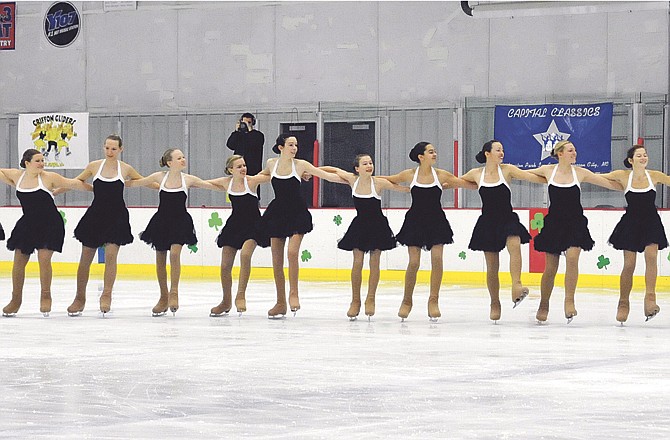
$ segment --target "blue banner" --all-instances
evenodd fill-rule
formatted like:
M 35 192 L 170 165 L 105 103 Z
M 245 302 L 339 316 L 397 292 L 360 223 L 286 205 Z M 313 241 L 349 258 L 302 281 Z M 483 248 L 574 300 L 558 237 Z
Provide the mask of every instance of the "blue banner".
M 556 163 L 550 156 L 553 146 L 561 140 L 571 140 L 577 151 L 577 166 L 582 166 L 594 172 L 611 172 L 611 140 L 613 103 L 600 103 L 584 105 L 561 105 L 495 106 L 494 137 L 502 143 L 505 151 L 505 162 L 523 169 L 535 168 L 545 164 Z

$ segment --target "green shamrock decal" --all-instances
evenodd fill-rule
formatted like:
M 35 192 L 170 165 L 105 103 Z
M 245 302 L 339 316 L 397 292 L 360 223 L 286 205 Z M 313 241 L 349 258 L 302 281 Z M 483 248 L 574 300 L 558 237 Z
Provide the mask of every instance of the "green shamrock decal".
M 333 221 L 337 226 L 340 226 L 342 222 L 342 218 L 339 214 L 334 216 Z
M 467 259 L 466 258 L 466 254 L 465 251 L 461 251 L 458 255 L 459 258 L 463 260 Z
M 667 259 L 670 261 L 670 254 L 669 252 Z
M 215 228 L 216 231 L 219 231 L 219 227 L 223 225 L 223 221 L 222 220 L 217 212 L 213 212 L 208 222 L 210 228 Z
M 59 212 L 63 220 L 64 225 L 68 224 L 67 223 L 67 221 L 66 216 L 64 211 L 60 210 L 59 211 Z
M 544 225 L 544 214 L 540 212 L 536 212 L 534 216 L 535 217 L 531 220 L 530 225 L 532 230 L 537 230 L 539 234 Z
M 310 260 L 312 257 L 311 253 L 307 250 L 303 250 L 301 254 L 301 260 L 302 262 L 306 262 Z
M 198 251 L 198 249 L 197 244 L 193 244 L 188 246 L 188 249 L 190 249 L 191 253 L 197 253 Z
M 598 258 L 597 268 L 601 269 L 605 268 L 607 271 L 607 265 L 611 264 L 610 263 L 610 260 L 603 255 L 600 255 Z

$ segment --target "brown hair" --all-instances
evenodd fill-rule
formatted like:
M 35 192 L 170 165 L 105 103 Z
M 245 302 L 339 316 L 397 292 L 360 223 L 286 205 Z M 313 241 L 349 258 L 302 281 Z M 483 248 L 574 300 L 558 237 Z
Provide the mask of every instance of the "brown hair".
M 110 134 L 112 135 L 107 136 L 105 140 L 110 140 L 117 141 L 119 146 L 119 147 L 123 147 L 123 143 L 122 138 L 118 135 L 114 134 Z
M 623 163 L 624 163 L 624 166 L 628 168 L 632 168 L 632 159 L 637 149 L 646 149 L 643 145 L 637 144 L 634 145 L 634 146 L 630 148 L 627 152 L 626 158 Z
M 160 167 L 164 167 L 168 166 L 168 162 L 172 160 L 172 153 L 178 149 L 175 148 L 168 148 L 163 154 L 159 162 Z
M 20 167 L 22 168 L 26 168 L 26 162 L 30 162 L 32 160 L 33 156 L 38 154 L 42 154 L 39 150 L 33 149 L 28 149 L 24 151 L 22 158 L 20 162 Z

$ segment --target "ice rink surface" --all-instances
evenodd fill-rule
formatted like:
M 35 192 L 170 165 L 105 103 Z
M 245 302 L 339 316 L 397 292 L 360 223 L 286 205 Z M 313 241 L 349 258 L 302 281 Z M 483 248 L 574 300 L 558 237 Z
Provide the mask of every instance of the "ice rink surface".
M 576 306 L 579 314 L 569 326 L 563 316 L 563 287 L 556 287 L 547 324 L 538 325 L 533 318 L 540 298 L 536 287 L 522 304 L 512 311 L 509 289 L 502 291 L 503 315 L 497 326 L 488 321 L 488 295 L 484 288 L 443 286 L 440 302 L 442 317 L 436 324 L 426 319 L 427 286 L 417 285 L 413 311 L 404 323 L 396 316 L 402 293 L 400 283 L 382 283 L 377 298 L 377 313 L 370 323 L 363 315 L 351 323 L 346 317 L 350 296 L 348 283 L 301 282 L 301 311 L 282 320 L 267 320 L 267 311 L 275 302 L 272 282 L 251 280 L 247 297 L 248 313 L 210 319 L 208 310 L 220 301 L 220 285 L 183 279 L 177 316 L 151 317 L 150 310 L 158 298 L 155 281 L 117 280 L 111 313 L 104 319 L 98 314 L 98 281 L 90 282 L 88 305 L 82 317 L 68 317 L 65 310 L 73 298 L 74 279 L 54 279 L 52 316 L 45 318 L 38 312 L 38 280 L 27 279 L 23 305 L 17 317 L 0 319 L 1 374 L 0 401 L 0 438 L 190 439 L 195 438 L 313 439 L 326 438 L 564 439 L 670 439 L 670 295 L 659 294 L 660 315 L 644 323 L 641 293 L 633 293 L 629 321 L 623 328 L 615 320 L 617 292 L 578 289 Z M 2 306 L 10 300 L 10 279 L 0 279 Z

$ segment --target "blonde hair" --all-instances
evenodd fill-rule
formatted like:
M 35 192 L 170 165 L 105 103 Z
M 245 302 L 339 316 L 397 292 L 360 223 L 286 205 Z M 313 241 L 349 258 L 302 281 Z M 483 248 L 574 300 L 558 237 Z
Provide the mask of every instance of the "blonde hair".
M 235 154 L 231 156 L 226 160 L 226 164 L 224 172 L 227 175 L 231 175 L 233 174 L 229 171 L 233 166 L 234 162 L 239 159 L 243 159 L 243 156 Z
M 168 162 L 172 160 L 172 153 L 178 149 L 175 148 L 168 148 L 163 154 L 159 162 L 160 167 L 164 167 L 168 166 Z
M 573 143 L 567 140 L 564 140 L 557 143 L 552 150 L 551 155 L 551 157 L 556 158 L 558 158 L 558 153 L 559 153 L 564 150 L 567 144 L 571 144 Z

